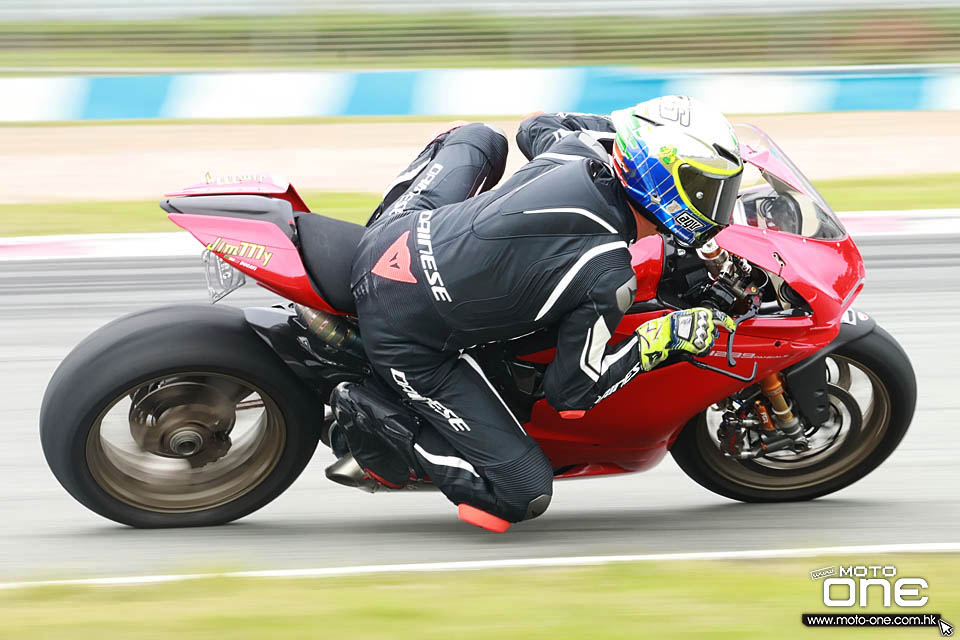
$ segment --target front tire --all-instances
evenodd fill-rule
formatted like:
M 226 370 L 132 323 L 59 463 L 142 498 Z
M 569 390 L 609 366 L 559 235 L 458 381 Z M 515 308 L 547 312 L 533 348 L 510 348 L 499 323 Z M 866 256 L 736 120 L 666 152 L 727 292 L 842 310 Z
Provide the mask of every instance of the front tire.
M 120 523 L 141 528 L 210 526 L 226 523 L 252 513 L 275 499 L 298 477 L 316 450 L 324 405 L 250 328 L 240 310 L 228 307 L 190 305 L 155 309 L 127 316 L 98 329 L 75 348 L 55 371 L 44 396 L 40 417 L 40 437 L 47 463 L 62 486 L 78 501 L 96 513 Z
M 686 474 L 700 485 L 718 494 L 744 502 L 781 502 L 810 500 L 845 488 L 864 477 L 880 465 L 896 448 L 906 433 L 914 414 L 916 399 L 916 378 L 908 357 L 899 345 L 888 333 L 878 326 L 870 333 L 840 347 L 829 356 L 831 402 L 838 427 L 836 435 L 815 455 L 775 454 L 750 461 L 741 461 L 726 457 L 721 453 L 706 411 L 696 416 L 682 429 L 671 450 L 673 457 Z M 845 421 L 847 432 L 841 440 Z

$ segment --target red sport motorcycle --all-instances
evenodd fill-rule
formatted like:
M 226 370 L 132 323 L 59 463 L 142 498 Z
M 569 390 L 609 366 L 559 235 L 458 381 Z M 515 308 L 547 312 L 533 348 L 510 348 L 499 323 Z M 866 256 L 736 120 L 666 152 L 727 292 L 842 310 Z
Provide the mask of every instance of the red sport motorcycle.
M 701 247 L 685 247 L 658 235 L 632 245 L 638 296 L 611 340 L 620 341 L 646 321 L 679 308 L 708 305 L 737 317 L 737 331 L 721 335 L 712 351 L 703 357 L 677 359 L 636 377 L 577 420 L 564 419 L 542 398 L 542 373 L 553 356 L 554 337 L 548 329 L 516 340 L 479 347 L 475 356 L 492 383 L 551 460 L 558 480 L 641 471 L 654 467 L 669 451 L 691 479 L 722 496 L 753 502 L 809 500 L 838 490 L 867 475 L 892 453 L 905 434 L 914 413 L 917 383 L 908 357 L 892 337 L 852 303 L 863 286 L 865 271 L 859 251 L 830 207 L 786 155 L 762 131 L 744 124 L 738 128 L 748 172 L 732 223 Z M 349 284 L 351 259 L 365 227 L 311 213 L 293 187 L 265 176 L 244 176 L 189 187 L 160 203 L 173 221 L 205 245 L 204 263 L 214 303 L 249 278 L 291 303 L 264 309 L 193 305 L 152 309 L 120 318 L 90 335 L 65 358 L 48 385 L 39 420 L 45 458 L 58 480 L 79 502 L 105 517 L 136 527 L 204 526 L 229 522 L 259 509 L 281 494 L 305 468 L 333 418 L 325 403 L 336 384 L 373 376 L 356 326 Z M 418 478 L 410 487 L 430 487 L 429 478 Z

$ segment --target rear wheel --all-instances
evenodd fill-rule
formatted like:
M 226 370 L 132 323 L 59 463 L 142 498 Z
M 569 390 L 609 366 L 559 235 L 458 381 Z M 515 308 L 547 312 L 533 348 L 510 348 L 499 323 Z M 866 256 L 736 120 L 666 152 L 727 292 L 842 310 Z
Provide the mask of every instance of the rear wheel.
M 324 406 L 247 325 L 240 310 L 222 307 L 192 306 L 159 309 L 123 318 L 102 328 L 85 340 L 65 359 L 49 384 L 41 412 L 41 440 L 49 466 L 66 490 L 88 508 L 112 520 L 137 527 L 205 526 L 225 523 L 255 511 L 281 494 L 300 474 L 315 450 Z
M 916 398 L 916 380 L 908 358 L 893 338 L 877 326 L 871 333 L 839 348 L 827 357 L 830 416 L 823 424 L 805 431 L 810 448 L 803 452 L 781 451 L 750 460 L 739 460 L 724 456 L 720 449 L 716 433 L 719 420 L 719 413 L 709 409 L 691 420 L 680 433 L 671 451 L 679 466 L 695 481 L 720 495 L 746 502 L 764 502 L 809 500 L 842 489 L 867 475 L 893 452 L 905 434 L 913 416 Z

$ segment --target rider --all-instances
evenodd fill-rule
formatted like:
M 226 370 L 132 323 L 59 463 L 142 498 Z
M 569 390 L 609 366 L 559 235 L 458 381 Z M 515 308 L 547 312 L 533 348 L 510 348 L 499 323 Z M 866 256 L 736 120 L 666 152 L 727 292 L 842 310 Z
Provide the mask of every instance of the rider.
M 373 383 L 339 385 L 330 401 L 352 451 L 343 457 L 386 486 L 403 486 L 411 471 L 428 476 L 459 509 L 461 519 L 494 531 L 541 514 L 550 502 L 554 471 L 547 456 L 523 428 L 486 376 L 470 350 L 477 345 L 513 339 L 549 326 L 557 329 L 556 357 L 546 369 L 543 382 L 546 399 L 565 418 L 576 418 L 643 370 L 647 372 L 676 351 L 702 355 L 712 347 L 718 325 L 734 330 L 731 318 L 704 308 L 677 311 L 642 325 L 632 337 L 612 346 L 607 341 L 634 299 L 637 285 L 627 245 L 658 230 L 689 246 L 703 242 L 730 220 L 742 172 L 738 141 L 728 121 L 717 110 L 688 97 L 666 96 L 603 116 L 580 114 L 536 114 L 521 122 L 516 143 L 529 161 L 497 190 L 490 190 L 504 173 L 508 139 L 500 128 L 480 123 L 463 125 L 436 137 L 388 189 L 368 225 L 353 263 L 352 284 L 364 347 L 380 378 L 406 398 L 431 428 L 418 429 L 402 420 Z M 371 422 L 405 459 L 371 444 Z

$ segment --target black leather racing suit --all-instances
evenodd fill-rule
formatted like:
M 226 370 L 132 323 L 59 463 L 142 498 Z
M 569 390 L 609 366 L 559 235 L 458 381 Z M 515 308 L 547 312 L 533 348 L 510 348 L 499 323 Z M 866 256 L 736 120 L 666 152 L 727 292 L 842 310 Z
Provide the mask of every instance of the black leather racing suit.
M 514 522 L 529 517 L 528 504 L 542 495 L 552 495 L 553 470 L 545 454 L 516 420 L 470 354 L 475 345 L 515 338 L 551 325 L 558 328 L 557 352 L 544 377 L 545 397 L 556 410 L 585 410 L 640 370 L 636 337 L 611 347 L 606 344 L 634 297 L 636 283 L 627 246 L 635 239 L 635 224 L 621 185 L 609 167 L 607 151 L 595 140 L 614 136 L 607 117 L 556 114 L 530 117 L 521 124 L 516 139 L 528 162 L 496 190 L 473 194 L 490 188 L 503 171 L 507 145 L 502 132 L 479 122 L 458 128 L 433 141 L 389 190 L 363 238 L 353 264 L 352 283 L 365 350 L 382 378 L 408 397 L 435 429 L 421 431 L 414 448 L 419 461 L 433 481 L 455 503 L 466 503 Z

